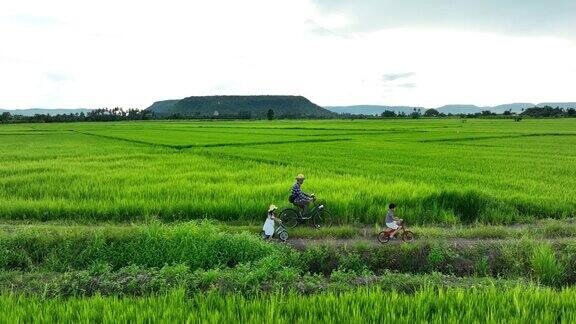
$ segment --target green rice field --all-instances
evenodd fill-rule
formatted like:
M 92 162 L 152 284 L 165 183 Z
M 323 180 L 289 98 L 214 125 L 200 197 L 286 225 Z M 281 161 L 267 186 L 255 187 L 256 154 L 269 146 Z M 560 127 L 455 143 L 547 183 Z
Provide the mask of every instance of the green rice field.
M 572 289 L 562 291 L 540 290 L 524 290 L 517 288 L 503 293 L 494 289 L 482 290 L 470 290 L 456 289 L 435 291 L 429 288 L 413 294 L 407 294 L 374 290 L 361 290 L 337 294 L 333 293 L 308 296 L 274 294 L 252 298 L 245 298 L 239 295 L 222 296 L 217 294 L 199 295 L 189 298 L 179 291 L 164 295 L 142 298 L 95 297 L 79 299 L 57 300 L 45 300 L 33 297 L 0 296 L 0 312 L 6 313 L 6 319 L 16 322 L 40 321 L 45 322 L 66 322 L 89 321 L 122 323 L 133 322 L 163 322 L 218 323 L 227 322 L 260 323 L 269 321 L 275 323 L 318 323 L 369 323 L 390 322 L 407 323 L 422 322 L 441 323 L 472 322 L 493 323 L 568 323 L 576 320 L 576 306 L 573 301 L 576 297 L 576 292 Z
M 576 321 L 576 119 L 511 119 L 434 119 L 223 121 L 143 121 L 127 122 L 0 125 L 0 323 L 43 322 L 154 323 L 158 322 L 215 323 L 388 323 L 570 323 Z M 285 209 L 296 174 L 306 174 L 303 191 L 316 194 L 334 216 L 335 226 L 316 228 L 305 224 L 289 230 L 288 242 L 264 241 L 259 235 L 270 203 Z M 406 219 L 416 240 L 406 244 L 398 240 L 382 244 L 375 239 L 383 224 L 389 202 L 398 204 L 397 215 Z
M 303 173 L 308 177 L 303 189 L 317 194 L 334 214 L 336 223 L 381 224 L 388 203 L 395 202 L 399 207 L 398 213 L 413 223 L 485 223 L 504 224 L 541 218 L 574 217 L 576 205 L 576 121 L 572 119 L 528 120 L 445 120 L 234 121 L 229 122 L 167 121 L 102 123 L 0 125 L 0 219 L 11 220 L 137 221 L 152 218 L 169 221 L 211 218 L 225 221 L 258 222 L 269 204 L 286 205 L 295 174 Z

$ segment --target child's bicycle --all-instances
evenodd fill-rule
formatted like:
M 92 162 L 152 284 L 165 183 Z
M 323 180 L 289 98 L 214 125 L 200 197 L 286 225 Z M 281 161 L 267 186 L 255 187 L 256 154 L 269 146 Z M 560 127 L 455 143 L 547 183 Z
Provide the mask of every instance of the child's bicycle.
M 410 242 L 414 240 L 414 234 L 410 231 L 406 229 L 406 226 L 404 221 L 403 221 L 399 224 L 399 228 L 396 232 L 396 236 L 401 238 L 403 242 Z M 389 228 L 387 228 L 379 233 L 378 236 L 378 241 L 381 243 L 386 243 L 391 240 L 390 235 L 393 230 Z
M 287 229 L 281 220 L 278 220 L 278 227 L 277 225 L 274 231 L 274 234 L 278 236 L 278 237 L 282 242 L 286 242 L 288 238 L 288 233 Z M 262 236 L 264 239 L 265 235 L 264 232 L 262 230 Z

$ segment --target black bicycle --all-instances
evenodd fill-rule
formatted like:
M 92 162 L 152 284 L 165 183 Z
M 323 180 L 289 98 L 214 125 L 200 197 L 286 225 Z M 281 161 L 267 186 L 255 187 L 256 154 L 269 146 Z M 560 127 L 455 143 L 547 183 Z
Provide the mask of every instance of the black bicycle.
M 316 228 L 325 227 L 330 227 L 332 224 L 333 218 L 331 214 L 326 209 L 325 204 L 317 204 L 316 197 L 312 194 L 312 202 L 314 206 L 310 211 L 306 211 L 299 207 L 293 208 L 287 208 L 282 211 L 279 216 L 283 223 L 287 228 L 293 228 L 300 224 L 304 223 L 308 220 L 312 220 L 313 223 Z

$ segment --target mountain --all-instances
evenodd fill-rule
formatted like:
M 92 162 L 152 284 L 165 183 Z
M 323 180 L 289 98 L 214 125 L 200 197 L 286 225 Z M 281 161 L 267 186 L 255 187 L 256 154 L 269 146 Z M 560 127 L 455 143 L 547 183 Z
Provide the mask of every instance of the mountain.
M 535 107 L 535 105 L 531 103 L 514 103 L 510 104 L 505 104 L 492 107 L 485 107 L 489 110 L 494 113 L 500 114 L 504 112 L 509 110 L 512 112 L 516 113 L 520 113 L 525 109 Z
M 13 115 L 32 116 L 37 114 L 52 115 L 66 114 L 87 113 L 93 110 L 92 109 L 82 108 L 72 109 L 58 108 L 54 109 L 42 108 L 32 108 L 30 109 L 0 109 L 0 113 L 7 112 Z
M 333 112 L 342 114 L 365 115 L 379 115 L 385 111 L 393 111 L 398 114 L 399 113 L 409 114 L 413 112 L 414 108 L 419 109 L 423 112 L 425 111 L 425 108 L 420 107 L 398 106 L 369 105 L 354 105 L 350 106 L 330 106 L 324 107 Z
M 178 99 L 174 100 L 166 100 L 154 102 L 151 106 L 146 109 L 151 111 L 160 113 L 164 111 L 168 111 L 171 110 L 175 103 L 176 103 L 180 100 Z
M 451 105 L 445 105 L 441 107 L 435 108 L 435 109 L 441 113 L 448 114 L 472 114 L 479 113 L 483 110 L 488 110 L 488 108 L 479 107 L 475 105 L 453 104 Z
M 537 107 L 543 107 L 547 105 L 552 107 L 569 108 L 576 108 L 576 103 L 566 102 L 560 102 L 558 103 L 541 103 L 537 105 L 530 103 L 513 103 L 494 106 L 480 106 L 465 104 L 457 104 L 445 105 L 434 109 L 445 114 L 473 114 L 488 110 L 494 113 L 501 114 L 505 111 L 509 110 L 514 113 L 519 113 L 528 108 Z M 404 106 L 367 105 L 354 105 L 350 106 L 330 106 L 324 107 L 329 110 L 340 114 L 347 113 L 355 115 L 380 115 L 382 112 L 387 110 L 396 112 L 397 114 L 403 112 L 408 115 L 413 112 L 414 107 Z M 421 109 L 421 113 L 424 113 L 428 108 L 416 107 L 416 109 Z
M 549 106 L 555 108 L 557 107 L 562 108 L 575 108 L 576 110 L 576 102 L 547 102 L 543 103 L 540 103 L 536 106 L 541 107 Z
M 197 117 L 208 117 L 212 116 L 231 117 L 244 117 L 261 118 L 265 117 L 269 109 L 272 109 L 277 117 L 332 117 L 336 114 L 311 102 L 303 96 L 282 96 L 266 95 L 264 96 L 195 96 L 189 97 L 179 100 L 169 100 L 156 102 L 146 109 L 154 112 L 158 116 L 169 116 L 178 114 L 182 116 Z

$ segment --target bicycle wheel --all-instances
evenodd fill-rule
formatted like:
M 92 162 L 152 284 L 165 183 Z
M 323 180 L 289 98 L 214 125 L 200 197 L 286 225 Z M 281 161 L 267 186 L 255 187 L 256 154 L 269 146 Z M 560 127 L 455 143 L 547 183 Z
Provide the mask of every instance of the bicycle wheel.
M 402 240 L 405 242 L 410 242 L 414 240 L 414 234 L 410 231 L 404 231 L 402 235 Z
M 321 210 L 320 210 L 314 215 L 313 220 L 314 224 L 317 228 L 324 227 L 331 227 L 332 223 L 332 216 L 327 210 L 323 209 Z
M 381 231 L 378 235 L 378 241 L 381 243 L 386 243 L 390 240 L 390 236 L 388 232 L 386 231 Z
M 283 230 L 279 232 L 279 239 L 284 242 L 287 241 L 288 237 L 288 234 L 286 230 Z
M 298 212 L 296 210 L 288 208 L 288 209 L 283 210 L 279 216 L 282 221 L 283 224 L 288 228 L 293 228 L 297 226 L 299 222 L 300 216 Z

